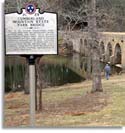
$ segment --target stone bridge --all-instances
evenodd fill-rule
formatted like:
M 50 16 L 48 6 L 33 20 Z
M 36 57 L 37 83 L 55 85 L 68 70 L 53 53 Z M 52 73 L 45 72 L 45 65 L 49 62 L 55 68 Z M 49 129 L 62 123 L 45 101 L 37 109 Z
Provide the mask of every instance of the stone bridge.
M 104 62 L 109 62 L 113 65 L 120 66 L 124 69 L 125 69 L 125 33 L 119 32 L 99 32 L 99 44 L 101 55 L 101 61 Z M 73 50 L 78 53 L 85 55 L 86 55 L 89 50 L 87 50 L 87 39 L 88 37 L 87 32 L 73 31 L 71 32 L 60 32 L 63 36 L 67 43 L 67 44 L 72 45 L 73 45 Z

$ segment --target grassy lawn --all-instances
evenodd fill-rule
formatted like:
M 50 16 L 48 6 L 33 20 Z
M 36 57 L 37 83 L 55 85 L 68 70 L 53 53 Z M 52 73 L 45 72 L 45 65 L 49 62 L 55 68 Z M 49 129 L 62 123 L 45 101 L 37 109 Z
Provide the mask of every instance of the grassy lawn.
M 73 84 L 68 84 L 63 86 L 45 89 L 43 91 L 43 110 L 42 112 L 38 111 L 36 115 L 36 126 L 41 127 L 85 127 L 92 126 L 90 127 L 97 126 L 125 126 L 125 75 L 123 74 L 124 75 L 112 76 L 108 81 L 104 79 L 102 80 L 103 84 L 104 92 L 98 93 L 93 94 L 89 93 L 91 88 L 91 81 L 87 81 L 79 83 Z M 5 127 L 25 127 L 29 126 L 29 96 L 23 94 L 23 92 L 18 92 L 16 93 L 9 93 L 5 95 L 5 104 L 4 123 Z

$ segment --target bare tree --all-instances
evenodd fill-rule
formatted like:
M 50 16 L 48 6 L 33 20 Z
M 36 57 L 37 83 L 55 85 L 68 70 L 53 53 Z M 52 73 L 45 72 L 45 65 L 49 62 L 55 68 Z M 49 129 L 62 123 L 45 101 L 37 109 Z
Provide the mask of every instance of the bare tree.
M 88 0 L 88 42 L 92 50 L 92 77 L 93 81 L 92 86 L 92 92 L 101 91 L 103 91 L 102 87 L 101 78 L 101 74 L 100 59 L 100 55 L 99 44 L 98 39 L 99 41 L 97 28 L 96 17 L 96 0 Z
M 36 110 L 37 108 L 37 88 L 39 92 L 38 91 L 39 97 L 39 101 L 38 99 L 39 105 L 39 110 L 42 110 L 42 95 L 43 81 L 43 70 L 40 64 L 40 58 L 39 56 L 36 60 L 36 74 L 37 80 L 36 93 Z

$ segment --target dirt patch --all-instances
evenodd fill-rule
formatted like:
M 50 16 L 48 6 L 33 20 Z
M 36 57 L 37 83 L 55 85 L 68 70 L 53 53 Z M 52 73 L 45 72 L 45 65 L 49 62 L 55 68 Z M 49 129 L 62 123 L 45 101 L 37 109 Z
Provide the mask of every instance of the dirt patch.
M 45 103 L 43 106 L 43 113 L 45 114 L 58 115 L 62 114 L 62 115 L 66 114 L 71 115 L 82 115 L 93 112 L 97 112 L 104 108 L 104 107 L 108 105 L 108 97 L 109 97 L 107 93 L 105 92 L 98 92 L 94 93 L 87 93 L 81 96 L 76 96 L 72 98 L 66 100 L 60 103 Z

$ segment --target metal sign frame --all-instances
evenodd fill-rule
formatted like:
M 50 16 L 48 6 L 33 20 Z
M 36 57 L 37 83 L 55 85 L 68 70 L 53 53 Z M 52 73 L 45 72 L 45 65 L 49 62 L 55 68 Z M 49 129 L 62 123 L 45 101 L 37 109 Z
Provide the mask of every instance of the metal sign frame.
M 44 55 L 42 54 L 36 54 L 38 53 L 34 54 L 29 54 L 31 53 L 25 54 L 7 54 L 6 49 L 7 45 L 6 47 L 6 33 L 5 35 L 6 31 L 6 28 L 5 30 L 6 26 L 5 24 L 6 14 L 14 14 L 12 13 L 22 14 L 23 13 L 23 9 L 24 9 L 26 8 L 21 8 L 21 12 L 20 13 L 18 12 L 14 12 L 6 13 L 4 16 L 4 41 L 5 47 L 4 45 L 5 49 L 5 55 L 8 56 L 24 56 L 25 57 L 31 55 L 35 55 L 33 56 L 37 55 L 35 56 Z M 50 54 L 52 53 L 48 54 L 43 54 L 46 55 L 58 55 L 58 13 L 54 12 L 44 11 L 40 12 L 40 8 L 35 8 L 38 9 L 39 13 L 40 14 L 49 13 L 57 15 L 56 16 L 56 20 L 57 24 L 56 22 L 57 25 L 56 29 L 57 37 L 56 36 L 57 40 L 56 49 L 57 49 L 56 54 Z

